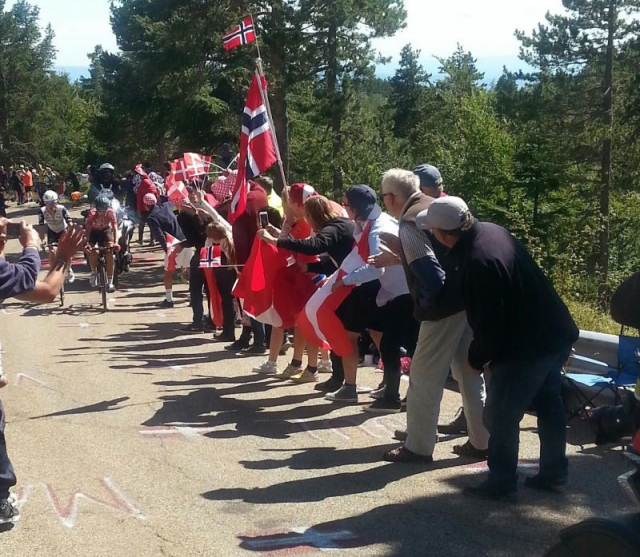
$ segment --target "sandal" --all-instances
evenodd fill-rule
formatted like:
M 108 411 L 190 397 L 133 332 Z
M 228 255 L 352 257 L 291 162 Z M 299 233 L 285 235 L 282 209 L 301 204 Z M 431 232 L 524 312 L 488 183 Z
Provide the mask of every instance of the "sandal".
M 388 462 L 399 462 L 403 463 L 414 462 L 430 463 L 433 462 L 433 456 L 428 456 L 420 455 L 411 451 L 403 445 L 395 449 L 388 451 L 384 454 L 383 459 Z
M 467 442 L 461 445 L 454 445 L 452 451 L 454 453 L 460 456 L 473 458 L 481 460 L 487 459 L 488 455 L 488 449 L 482 450 L 478 449 L 472 445 L 469 439 Z

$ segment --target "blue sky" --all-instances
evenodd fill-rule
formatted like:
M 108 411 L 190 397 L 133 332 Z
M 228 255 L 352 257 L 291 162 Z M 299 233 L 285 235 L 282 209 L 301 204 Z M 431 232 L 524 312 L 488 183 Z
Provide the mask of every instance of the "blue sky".
M 517 65 L 518 43 L 513 34 L 516 28 L 530 31 L 542 21 L 547 11 L 558 12 L 562 10 L 562 0 L 454 0 L 433 2 L 426 0 L 404 0 L 408 12 L 407 27 L 394 37 L 377 41 L 376 46 L 385 55 L 395 57 L 391 65 L 381 73 L 392 72 L 402 46 L 408 43 L 421 50 L 423 63 L 428 70 L 435 71 L 437 65 L 432 56 L 446 57 L 451 54 L 459 43 L 478 59 L 480 68 L 501 67 L 502 62 L 510 66 Z M 30 0 L 40 7 L 42 24 L 51 23 L 56 35 L 55 43 L 58 53 L 56 65 L 63 67 L 88 66 L 87 53 L 91 52 L 96 44 L 101 44 L 107 50 L 113 51 L 118 48 L 109 23 L 109 0 Z M 13 0 L 8 0 L 7 7 L 13 5 Z

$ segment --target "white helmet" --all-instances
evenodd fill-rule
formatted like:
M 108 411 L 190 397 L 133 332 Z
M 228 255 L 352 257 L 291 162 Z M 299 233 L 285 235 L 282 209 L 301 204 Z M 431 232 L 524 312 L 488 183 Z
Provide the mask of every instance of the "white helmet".
M 57 203 L 58 201 L 58 195 L 55 191 L 49 190 L 43 194 L 43 200 L 45 204 L 53 203 Z

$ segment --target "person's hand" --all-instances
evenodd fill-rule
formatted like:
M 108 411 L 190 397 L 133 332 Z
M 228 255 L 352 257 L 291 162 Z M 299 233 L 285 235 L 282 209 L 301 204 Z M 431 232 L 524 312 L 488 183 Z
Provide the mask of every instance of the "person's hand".
M 204 190 L 198 188 L 193 191 L 196 202 L 200 204 L 203 203 L 204 199 Z
M 337 279 L 334 283 L 332 287 L 332 292 L 334 292 L 339 289 L 345 286 L 345 285 L 342 279 Z
M 281 231 L 276 227 L 271 224 L 269 224 L 264 230 L 268 231 L 270 235 L 277 238 L 280 235 Z
M 174 251 L 176 254 L 180 254 L 183 250 L 184 249 L 182 244 L 177 244 L 174 249 Z
M 7 225 L 9 220 L 5 218 L 0 218 L 0 257 L 4 257 L 4 249 L 6 244 L 7 236 Z
M 196 212 L 197 215 L 206 220 L 210 218 L 210 215 L 205 210 L 198 208 L 194 208 Z
M 32 247 L 38 250 L 42 249 L 41 248 L 41 239 L 37 231 L 30 225 L 25 222 L 27 221 L 21 221 L 21 228 L 20 233 L 19 240 L 23 248 Z
M 272 245 L 276 245 L 277 243 L 277 239 L 272 236 L 266 229 L 262 229 L 258 231 L 258 237 L 263 241 L 268 244 Z
M 368 258 L 367 263 L 377 268 L 381 268 L 393 266 L 399 264 L 400 260 L 398 256 L 393 253 L 385 250 L 378 254 Z
M 0 389 L 4 387 L 8 384 L 8 379 L 5 377 L 7 376 L 0 376 Z
M 299 262 L 298 260 L 297 265 L 302 271 L 303 272 L 308 272 L 308 263 L 300 261 Z
M 388 250 L 397 255 L 401 252 L 401 244 L 398 236 L 392 234 L 387 232 L 382 232 L 379 237 L 381 242 Z
M 83 227 L 72 223 L 66 230 L 59 242 L 58 248 L 56 252 L 56 257 L 62 260 L 66 263 L 70 263 L 73 256 L 78 250 L 81 245 L 86 241 Z

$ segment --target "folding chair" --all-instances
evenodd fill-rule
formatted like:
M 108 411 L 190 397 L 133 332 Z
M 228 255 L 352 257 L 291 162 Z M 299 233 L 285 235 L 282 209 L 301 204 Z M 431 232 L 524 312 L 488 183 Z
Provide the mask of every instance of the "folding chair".
M 616 367 L 611 367 L 607 363 L 575 354 L 571 355 L 573 359 L 602 368 L 602 373 L 597 374 L 579 373 L 571 372 L 565 369 L 563 374 L 572 392 L 578 401 L 579 407 L 571 411 L 569 416 L 568 421 L 579 415 L 584 415 L 587 410 L 596 406 L 596 399 L 606 391 L 610 391 L 614 397 L 614 404 L 619 405 L 622 400 L 621 391 L 628 389 L 635 389 L 638 378 L 638 371 L 640 363 L 640 338 L 624 335 L 624 324 L 619 335 Z

